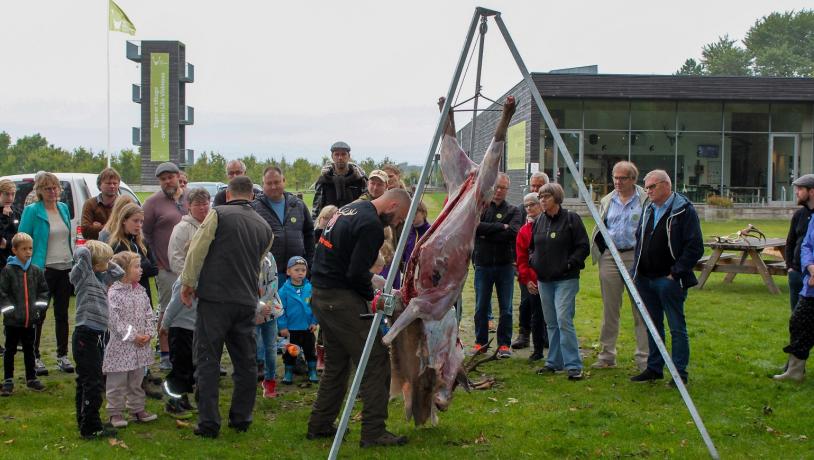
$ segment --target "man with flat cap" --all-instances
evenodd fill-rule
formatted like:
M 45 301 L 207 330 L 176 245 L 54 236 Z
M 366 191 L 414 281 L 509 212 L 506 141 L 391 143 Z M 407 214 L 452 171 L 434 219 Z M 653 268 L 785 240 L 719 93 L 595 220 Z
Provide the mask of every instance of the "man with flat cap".
M 322 208 L 328 205 L 334 205 L 339 208 L 356 200 L 365 192 L 367 181 L 365 173 L 360 167 L 350 161 L 350 147 L 346 142 L 338 141 L 331 146 L 331 162 L 323 167 L 321 173 L 314 186 L 315 190 L 315 195 L 313 200 L 312 219 L 316 220 Z
M 801 247 L 806 234 L 811 216 L 814 211 L 814 174 L 806 174 L 796 179 L 793 183 L 797 204 L 801 206 L 793 215 L 787 237 L 785 249 L 785 259 L 787 264 L 790 307 L 793 312 L 798 301 L 799 294 L 803 286 L 801 263 Z

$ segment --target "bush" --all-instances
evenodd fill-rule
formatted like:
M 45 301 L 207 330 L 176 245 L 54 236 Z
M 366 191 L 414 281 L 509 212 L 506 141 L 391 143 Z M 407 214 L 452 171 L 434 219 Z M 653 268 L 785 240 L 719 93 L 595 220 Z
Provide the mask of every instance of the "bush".
M 709 195 L 707 198 L 707 205 L 714 206 L 726 208 L 733 208 L 733 202 L 731 198 L 725 196 L 715 195 Z

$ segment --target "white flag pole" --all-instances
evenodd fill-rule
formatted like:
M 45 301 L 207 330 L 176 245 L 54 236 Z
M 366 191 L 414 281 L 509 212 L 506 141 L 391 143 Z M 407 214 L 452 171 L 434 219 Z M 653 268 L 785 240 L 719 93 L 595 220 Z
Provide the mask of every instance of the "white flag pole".
M 105 0 L 108 4 L 108 17 L 105 22 L 106 34 L 106 53 L 107 87 L 107 118 L 106 145 L 107 167 L 111 167 L 111 149 L 110 134 L 111 130 L 110 125 L 110 53 L 109 49 L 110 39 L 110 4 L 109 0 Z

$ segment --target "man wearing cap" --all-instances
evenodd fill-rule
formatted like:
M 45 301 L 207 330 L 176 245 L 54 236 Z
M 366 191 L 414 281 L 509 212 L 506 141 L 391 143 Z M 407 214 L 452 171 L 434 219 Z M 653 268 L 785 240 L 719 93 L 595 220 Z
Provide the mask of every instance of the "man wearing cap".
M 340 141 L 334 143 L 331 147 L 331 156 L 332 162 L 324 166 L 319 177 L 314 185 L 315 191 L 312 212 L 312 220 L 316 220 L 322 208 L 328 205 L 334 205 L 339 208 L 358 199 L 366 189 L 367 178 L 364 171 L 358 166 L 350 161 L 350 147 L 347 143 Z
M 159 181 L 160 189 L 148 198 L 143 205 L 144 214 L 143 233 L 155 257 L 159 272 L 155 279 L 159 295 L 159 310 L 162 316 L 171 297 L 172 286 L 178 276 L 172 272 L 169 260 L 168 249 L 172 230 L 188 212 L 187 201 L 179 182 L 180 170 L 177 165 L 171 162 L 163 162 L 156 169 L 155 174 Z M 161 370 L 170 370 L 168 341 L 166 336 L 159 335 L 161 358 Z M 159 318 L 158 324 L 162 323 Z
M 793 215 L 787 237 L 785 249 L 785 259 L 787 264 L 790 307 L 793 312 L 798 302 L 799 294 L 803 286 L 801 263 L 801 247 L 806 234 L 811 216 L 814 211 L 814 174 L 807 174 L 800 177 L 793 182 L 794 189 L 798 205 L 802 206 Z
M 351 369 L 359 363 L 371 323 L 360 315 L 369 313 L 368 303 L 374 298 L 371 268 L 375 262 L 384 239 L 384 226 L 402 222 L 408 213 L 411 197 L 404 189 L 394 189 L 386 192 L 380 197 L 371 201 L 358 201 L 341 208 L 329 222 L 318 242 L 312 268 L 312 309 L 322 329 L 325 344 L 326 364 L 308 424 L 307 438 L 312 439 L 333 437 L 337 430 L 334 424 L 346 392 Z M 390 378 L 389 350 L 381 343 L 381 334 L 377 336 L 370 353 L 360 390 L 362 400 L 361 447 L 404 444 L 407 439 L 386 431 Z
M 286 261 L 295 256 L 303 257 L 310 263 L 313 257 L 314 247 L 314 225 L 306 205 L 303 201 L 285 190 L 285 178 L 281 168 L 274 166 L 270 166 L 265 169 L 263 176 L 263 194 L 252 203 L 253 208 L 270 226 L 274 234 L 274 243 L 271 250 L 277 263 L 277 271 L 281 284 L 286 278 Z
M 387 182 L 388 184 L 388 178 L 387 173 L 382 170 L 376 169 L 369 174 L 367 186 L 367 191 L 359 197 L 359 200 L 370 201 L 379 197 L 388 189 Z

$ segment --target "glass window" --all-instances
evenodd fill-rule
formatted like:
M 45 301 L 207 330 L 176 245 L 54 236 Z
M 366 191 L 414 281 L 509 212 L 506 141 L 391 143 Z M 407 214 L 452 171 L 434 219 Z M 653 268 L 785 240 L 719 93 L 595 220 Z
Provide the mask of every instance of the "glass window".
M 622 130 L 627 130 L 629 123 L 629 103 L 625 101 L 601 100 L 586 100 L 584 106 L 584 124 L 586 129 L 599 129 Z
M 679 131 L 721 131 L 722 103 L 698 102 L 685 102 L 683 101 L 678 103 L 678 127 Z
M 768 163 L 767 158 L 769 135 L 765 134 L 739 133 L 727 133 L 725 137 L 724 152 L 724 170 L 722 175 L 725 188 L 735 202 L 758 203 L 765 199 L 767 190 L 768 176 Z
M 558 129 L 582 129 L 582 101 L 574 100 L 547 100 L 546 105 Z
M 772 103 L 771 108 L 771 126 L 772 132 L 803 132 L 805 123 L 810 126 L 812 115 L 812 106 L 808 104 L 792 104 Z
M 704 202 L 709 194 L 716 194 L 720 192 L 722 161 L 721 136 L 717 133 L 681 133 L 678 137 L 678 160 L 679 168 L 676 174 L 676 190 L 685 194 L 694 202 Z
M 631 130 L 638 130 L 659 131 L 670 130 L 674 130 L 676 121 L 676 106 L 675 102 L 669 101 L 633 101 L 631 104 Z
M 586 187 L 594 190 L 594 200 L 601 198 L 613 189 L 612 172 L 613 165 L 619 161 L 628 159 L 628 136 L 626 132 L 621 133 L 617 131 L 585 131 L 583 158 L 581 170 Z
M 739 132 L 768 132 L 769 128 L 769 104 L 763 103 L 726 103 L 724 109 L 724 116 L 725 120 L 724 125 L 726 131 Z
M 662 132 L 632 132 L 630 141 L 631 157 L 630 161 L 637 165 L 640 172 L 639 184 L 642 185 L 644 176 L 648 172 L 655 169 L 662 169 L 666 171 L 673 180 L 673 183 L 680 183 L 679 179 L 683 178 L 676 178 L 675 169 L 675 144 L 676 140 L 674 131 L 666 131 Z

